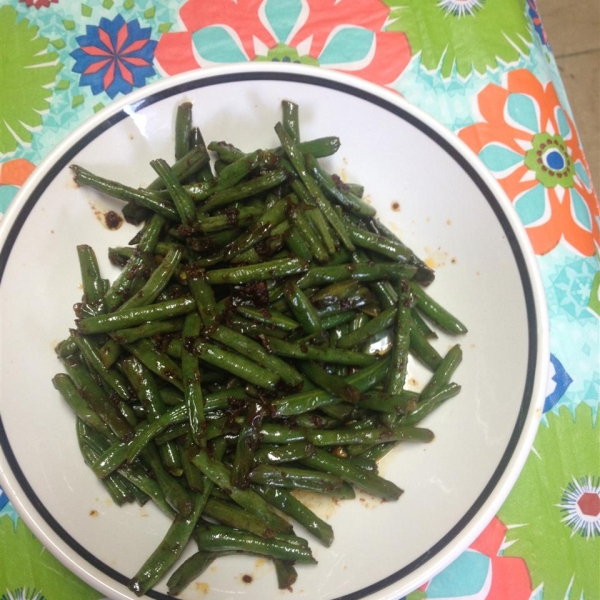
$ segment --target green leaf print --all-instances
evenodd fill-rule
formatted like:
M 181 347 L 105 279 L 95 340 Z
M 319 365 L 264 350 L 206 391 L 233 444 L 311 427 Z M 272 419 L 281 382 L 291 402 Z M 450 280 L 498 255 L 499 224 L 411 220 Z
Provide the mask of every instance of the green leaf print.
M 387 30 L 405 32 L 414 55 L 420 52 L 420 64 L 429 71 L 440 71 L 444 78 L 450 77 L 455 69 L 459 77 L 466 78 L 474 72 L 484 74 L 488 69 L 495 70 L 502 64 L 514 63 L 523 55 L 528 55 L 533 41 L 532 34 L 525 15 L 525 2 L 512 0 L 383 0 L 391 9 Z
M 39 595 L 38 600 L 65 600 L 69 599 L 86 600 L 97 600 L 102 596 L 70 573 L 31 533 L 22 520 L 18 520 L 16 524 L 8 517 L 2 516 L 0 520 L 0 600 L 6 597 L 22 598 L 14 594 L 18 589 L 23 593 L 35 590 Z M 28 565 L 35 565 L 35 569 L 30 569 Z
M 28 19 L 19 18 L 16 10 L 10 6 L 5 5 L 0 7 L 0 154 L 13 153 L 19 145 L 30 143 L 32 139 L 31 130 L 42 125 L 42 114 L 49 109 L 53 83 L 62 67 L 55 52 L 48 51 L 49 40 L 38 35 L 38 27 L 31 25 Z
M 541 424 L 531 453 L 520 477 L 498 515 L 508 528 L 504 556 L 524 557 L 529 568 L 534 589 L 543 584 L 543 598 L 568 598 L 575 600 L 600 598 L 600 580 L 597 575 L 600 562 L 600 451 L 597 425 L 594 426 L 592 410 L 586 403 L 580 403 L 574 417 L 566 407 L 561 407 L 559 414 L 547 413 L 547 425 Z

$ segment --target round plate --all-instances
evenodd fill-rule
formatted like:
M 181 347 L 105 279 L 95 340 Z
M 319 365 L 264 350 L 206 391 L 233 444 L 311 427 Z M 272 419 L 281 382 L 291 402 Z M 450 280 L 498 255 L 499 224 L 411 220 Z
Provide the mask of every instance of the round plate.
M 137 187 L 155 179 L 149 161 L 160 156 L 173 162 L 173 129 L 176 106 L 183 101 L 194 102 L 194 118 L 207 140 L 225 140 L 247 151 L 278 145 L 273 127 L 280 118 L 282 99 L 299 103 L 302 139 L 337 134 L 343 143 L 339 152 L 322 163 L 348 180 L 363 184 L 381 219 L 438 272 L 429 292 L 467 325 L 470 332 L 459 339 L 465 356 L 455 376 L 463 391 L 426 420 L 437 436 L 431 445 L 401 445 L 382 462 L 381 473 L 406 490 L 400 501 L 383 503 L 360 492 L 356 500 L 337 503 L 311 500 L 311 507 L 330 522 L 337 538 L 329 549 L 310 539 L 318 565 L 301 567 L 292 593 L 279 591 L 270 562 L 247 557 L 231 557 L 218 561 L 182 597 L 245 598 L 293 597 L 315 600 L 374 598 L 395 600 L 427 580 L 464 550 L 495 514 L 516 479 L 531 446 L 542 410 L 549 353 L 544 298 L 534 254 L 508 200 L 477 158 L 442 126 L 392 92 L 354 78 L 309 67 L 260 65 L 207 69 L 160 81 L 112 104 L 66 138 L 28 180 L 2 220 L 0 266 L 1 364 L 0 480 L 15 507 L 36 536 L 78 576 L 111 598 L 134 598 L 125 585 L 161 540 L 170 521 L 151 506 L 115 507 L 81 459 L 75 435 L 74 417 L 52 386 L 51 377 L 62 369 L 53 349 L 73 325 L 72 306 L 81 296 L 76 244 L 88 243 L 96 250 L 104 276 L 113 279 L 118 271 L 107 262 L 107 247 L 127 244 L 136 231 L 128 224 L 113 232 L 103 227 L 100 216 L 107 210 L 119 210 L 119 203 L 73 184 L 68 165 L 77 163 L 98 174 Z M 424 385 L 426 373 L 412 362 L 409 371 L 415 385 Z M 442 336 L 434 344 L 443 354 L 455 340 Z M 164 582 L 147 595 L 167 599 Z

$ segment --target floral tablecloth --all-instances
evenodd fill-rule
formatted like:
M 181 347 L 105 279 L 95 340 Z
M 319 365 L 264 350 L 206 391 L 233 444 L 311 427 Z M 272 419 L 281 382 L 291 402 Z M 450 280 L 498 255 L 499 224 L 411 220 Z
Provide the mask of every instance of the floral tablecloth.
M 114 99 L 151 82 L 184 71 L 226 63 L 250 61 L 282 61 L 342 70 L 395 90 L 450 128 L 479 155 L 509 196 L 528 233 L 539 262 L 547 296 L 551 333 L 551 372 L 542 423 L 525 468 L 504 505 L 476 542 L 445 570 L 407 597 L 411 600 L 426 598 L 600 600 L 600 452 L 598 431 L 600 298 L 598 207 L 585 157 L 565 92 L 534 0 L 88 0 L 1 0 L 0 5 L 0 218 L 31 171 L 66 134 Z M 0 599 L 97 599 L 100 595 L 73 576 L 35 540 L 0 488 Z

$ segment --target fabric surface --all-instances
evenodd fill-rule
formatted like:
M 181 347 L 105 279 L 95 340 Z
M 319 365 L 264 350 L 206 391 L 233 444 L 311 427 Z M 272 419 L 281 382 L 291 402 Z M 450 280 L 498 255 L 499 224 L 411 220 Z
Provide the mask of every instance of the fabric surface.
M 88 0 L 3 0 L 0 6 L 0 219 L 26 178 L 56 144 L 88 117 L 124 94 L 169 75 L 218 64 L 252 61 L 279 61 L 307 64 L 348 72 L 398 92 L 455 132 L 483 161 L 507 193 L 530 238 L 541 268 L 550 318 L 551 361 L 545 415 L 523 472 L 499 513 L 472 546 L 445 570 L 407 597 L 411 600 L 426 598 L 600 600 L 600 454 L 598 428 L 600 385 L 600 293 L 598 204 L 575 123 L 534 0 L 169 0 Z M 101 596 L 71 574 L 32 535 L 0 489 L 0 599 L 95 599 Z

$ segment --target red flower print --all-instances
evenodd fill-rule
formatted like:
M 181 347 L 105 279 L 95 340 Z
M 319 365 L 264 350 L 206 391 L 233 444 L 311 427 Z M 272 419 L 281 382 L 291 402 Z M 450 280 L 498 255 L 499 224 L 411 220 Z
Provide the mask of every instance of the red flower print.
M 243 0 L 215 0 L 208 4 L 200 0 L 188 0 L 180 10 L 180 17 L 185 27 L 184 31 L 169 33 L 162 36 L 156 49 L 156 60 L 164 72 L 170 75 L 209 65 L 249 61 L 276 61 L 305 63 L 345 71 L 382 85 L 391 85 L 402 72 L 410 59 L 410 50 L 404 33 L 384 31 L 390 10 L 379 0 Z

